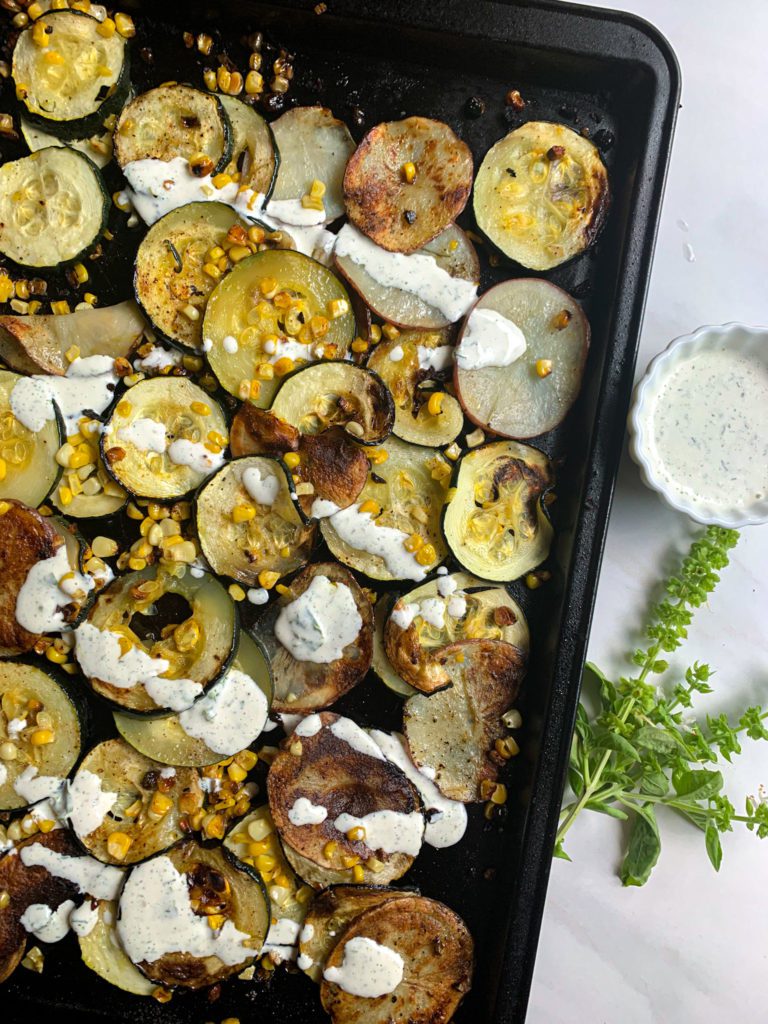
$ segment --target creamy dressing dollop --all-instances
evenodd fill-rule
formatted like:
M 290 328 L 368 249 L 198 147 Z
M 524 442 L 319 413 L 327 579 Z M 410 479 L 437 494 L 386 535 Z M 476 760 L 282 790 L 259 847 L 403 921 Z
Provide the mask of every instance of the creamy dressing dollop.
M 349 994 L 365 998 L 377 998 L 393 992 L 403 979 L 405 963 L 403 959 L 396 951 L 365 936 L 355 936 L 345 942 L 341 967 L 327 967 L 323 973 L 324 980 L 337 985 Z
M 66 544 L 62 543 L 53 556 L 35 563 L 30 569 L 17 595 L 15 615 L 18 624 L 32 633 L 44 633 L 71 629 L 64 616 L 64 609 L 73 601 L 73 594 L 79 591 L 86 594 L 94 587 L 93 579 L 72 569 Z
M 18 421 L 35 433 L 43 429 L 46 422 L 55 418 L 54 405 L 58 407 L 64 420 L 66 436 L 78 433 L 80 419 L 88 412 L 99 416 L 106 410 L 113 398 L 118 379 L 114 372 L 114 360 L 109 356 L 95 355 L 83 358 L 77 357 L 68 365 L 65 376 L 39 375 L 23 378 L 16 383 L 10 395 L 11 410 Z
M 525 336 L 517 324 L 497 311 L 486 308 L 476 308 L 469 316 L 464 332 L 455 354 L 455 360 L 460 369 L 470 370 L 488 367 L 502 367 L 510 365 L 523 355 L 527 347 Z
M 69 856 L 50 849 L 38 842 L 20 848 L 19 855 L 24 865 L 28 867 L 43 867 L 53 876 L 66 879 L 76 885 L 80 891 L 97 899 L 110 900 L 116 899 L 121 887 L 125 873 L 122 869 L 110 865 L 106 865 L 88 856 Z
M 400 579 L 411 579 L 418 582 L 425 578 L 427 572 L 417 561 L 415 555 L 404 548 L 404 542 L 408 536 L 404 531 L 391 527 L 377 525 L 370 512 L 360 512 L 360 503 L 343 509 L 329 517 L 329 521 L 340 539 L 352 547 L 380 557 L 393 577 Z
M 231 668 L 222 679 L 188 709 L 179 713 L 179 722 L 186 735 L 202 740 L 214 753 L 230 756 L 249 746 L 263 730 L 268 716 L 268 704 L 265 695 L 252 678 L 237 668 Z
M 326 576 L 316 575 L 302 594 L 282 608 L 275 623 L 274 632 L 276 638 L 296 660 L 321 664 L 330 663 L 342 657 L 345 648 L 355 640 L 362 627 L 362 619 L 359 613 L 352 593 L 346 584 L 329 580 Z

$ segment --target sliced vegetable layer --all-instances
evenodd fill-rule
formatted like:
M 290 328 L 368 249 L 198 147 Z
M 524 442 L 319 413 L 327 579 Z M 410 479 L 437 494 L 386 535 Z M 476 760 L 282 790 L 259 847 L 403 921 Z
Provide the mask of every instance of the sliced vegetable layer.
M 112 132 L 105 130 L 97 131 L 86 137 L 69 139 L 65 140 L 22 117 L 20 121 L 20 129 L 29 150 L 33 152 L 53 146 L 67 146 L 78 151 L 90 159 L 101 169 L 110 163 L 113 153 Z
M 374 611 L 374 634 L 372 658 L 372 669 L 386 687 L 402 697 L 410 697 L 418 691 L 398 675 L 387 655 L 384 640 L 384 630 L 396 598 L 390 594 L 384 594 L 377 601 Z
M 276 147 L 272 128 L 254 108 L 233 96 L 221 95 L 220 100 L 229 119 L 232 131 L 232 156 L 227 170 L 231 175 L 240 173 L 240 187 L 269 197 L 275 181 L 280 157 Z
M 156 987 L 130 961 L 122 947 L 116 931 L 117 901 L 102 901 L 98 903 L 96 924 L 87 934 L 78 936 L 81 956 L 85 965 L 106 981 L 122 990 L 138 996 L 151 996 Z
M 63 442 L 60 419 L 56 418 L 45 421 L 41 430 L 34 432 L 27 428 L 14 414 L 11 403 L 12 391 L 22 378 L 18 375 L 7 370 L 0 370 L 0 474 L 4 477 L 0 482 L 0 498 L 11 498 L 35 508 L 42 503 L 56 484 L 61 474 L 61 468 L 54 457 Z

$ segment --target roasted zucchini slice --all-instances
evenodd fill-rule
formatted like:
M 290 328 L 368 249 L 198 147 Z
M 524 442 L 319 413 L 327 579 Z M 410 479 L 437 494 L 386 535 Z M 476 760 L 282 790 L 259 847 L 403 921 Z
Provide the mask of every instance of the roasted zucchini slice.
M 154 858 L 132 869 L 126 880 L 119 902 L 118 936 L 128 956 L 150 980 L 158 984 L 196 989 L 212 985 L 242 970 L 258 953 L 266 938 L 270 923 L 270 904 L 260 879 L 251 869 L 235 861 L 221 846 L 209 847 L 188 840 L 162 856 Z
M 274 711 L 301 713 L 328 707 L 363 679 L 371 664 L 373 625 L 373 614 L 370 601 L 349 571 L 335 563 L 322 562 L 306 567 L 293 581 L 277 602 L 272 603 L 259 620 L 257 628 L 270 658 L 275 688 Z
M 113 153 L 112 132 L 104 129 L 95 132 L 86 137 L 65 140 L 38 125 L 20 117 L 20 129 L 29 150 L 33 152 L 53 146 L 67 146 L 78 151 L 90 159 L 101 169 L 110 163 Z
M 348 295 L 338 278 L 328 269 L 309 257 L 291 250 L 265 250 L 241 261 L 216 287 L 209 298 L 203 326 L 203 346 L 212 369 L 225 390 L 264 408 L 270 405 L 281 377 L 299 362 L 313 361 L 319 358 L 344 357 L 354 337 L 355 321 Z
M 234 603 L 222 584 L 210 574 L 176 576 L 155 566 L 117 578 L 99 594 L 85 622 L 76 631 L 75 655 L 93 690 L 118 708 L 134 714 L 158 713 L 161 709 L 183 711 L 227 669 L 236 649 L 238 626 Z
M 268 198 L 274 185 L 280 159 L 272 129 L 266 120 L 252 107 L 233 96 L 222 94 L 219 98 L 230 121 L 232 132 L 232 154 L 228 170 L 230 174 L 240 173 L 240 186 Z
M 63 878 L 50 874 L 45 867 L 34 865 L 26 866 L 22 858 L 22 850 L 39 845 L 55 853 L 66 856 L 78 856 L 80 852 L 75 841 L 66 829 L 56 829 L 45 834 L 40 833 L 25 839 L 0 859 L 0 891 L 8 893 L 9 901 L 0 915 L 0 983 L 8 979 L 24 956 L 28 934 L 21 920 L 27 908 L 34 904 L 42 903 L 57 909 L 64 901 L 81 902 L 81 894 L 76 884 Z
M 382 446 L 387 458 L 376 462 L 356 505 L 321 520 L 321 531 L 333 555 L 346 565 L 377 580 L 424 579 L 428 569 L 434 569 L 447 555 L 439 524 L 441 509 L 447 493 L 450 470 L 442 456 L 426 448 L 413 446 L 391 435 Z
M 404 875 L 418 853 L 423 840 L 424 821 L 418 792 L 398 767 L 387 761 L 375 743 L 356 723 L 327 711 L 306 717 L 283 743 L 282 748 L 270 767 L 267 786 L 271 814 L 283 842 L 287 858 L 302 879 L 317 889 L 335 882 L 362 881 L 369 884 L 386 884 Z M 362 865 L 363 879 L 354 877 L 352 866 Z
M 339 231 L 335 248 L 335 265 L 351 286 L 376 315 L 403 328 L 436 330 L 445 327 L 461 318 L 474 301 L 480 277 L 479 261 L 473 246 L 466 234 L 455 224 L 449 226 L 436 237 L 410 256 L 388 252 L 377 246 L 349 223 Z
M 219 202 L 208 201 L 190 203 L 171 211 L 154 223 L 139 246 L 135 262 L 134 285 L 137 300 L 153 326 L 164 338 L 199 353 L 202 347 L 202 314 L 217 280 L 204 270 L 210 263 L 208 252 L 226 242 L 229 230 L 237 225 L 245 230 L 247 226 L 231 207 Z M 190 319 L 193 308 L 197 315 Z
M 314 181 L 320 181 L 326 187 L 322 198 L 322 222 L 330 222 L 344 214 L 343 181 L 347 162 L 354 151 L 355 144 L 345 124 L 333 116 L 332 112 L 324 107 L 295 107 L 282 115 L 271 125 L 280 155 L 280 164 L 268 212 L 288 224 L 306 224 L 308 210 L 302 206 L 301 199 L 310 192 Z
M 160 85 L 139 95 L 124 106 L 118 120 L 114 136 L 115 157 L 121 168 L 134 161 L 148 159 L 168 161 L 178 158 L 189 160 L 200 154 L 207 156 L 211 162 L 210 173 L 224 171 L 232 155 L 232 132 L 229 119 L 218 97 L 183 84 Z
M 384 642 L 384 629 L 396 598 L 390 594 L 385 594 L 380 597 L 375 606 L 374 613 L 374 632 L 372 658 L 372 668 L 378 677 L 388 688 L 402 697 L 408 697 L 419 692 L 399 676 L 393 667 L 386 653 Z
M 358 915 L 344 931 L 327 958 L 320 990 L 321 1002 L 334 1024 L 389 1024 L 392 1020 L 416 1024 L 448 1024 L 471 986 L 473 969 L 473 940 L 465 924 L 457 914 L 442 903 L 412 894 L 406 899 L 389 900 Z M 367 968 L 364 975 L 355 973 L 355 979 L 366 994 L 351 994 L 343 982 L 362 958 Z
M 18 662 L 0 661 L 0 733 L 5 753 L 13 752 L 13 758 L 4 757 L 0 798 L 0 810 L 12 810 L 34 802 L 37 798 L 33 787 L 28 789 L 23 782 L 17 785 L 19 776 L 43 776 L 65 778 L 80 756 L 81 726 L 77 707 L 63 687 L 41 668 Z M 43 729 L 50 731 L 53 739 L 41 745 L 37 742 Z
M 13 53 L 12 72 L 17 96 L 28 118 L 64 139 L 79 139 L 103 130 L 104 119 L 121 108 L 129 91 L 129 50 L 125 40 L 118 32 L 109 37 L 99 31 L 100 21 L 83 12 L 71 10 L 47 11 L 20 34 Z
M 379 246 L 391 251 L 413 253 L 435 238 L 457 218 L 464 208 L 472 187 L 473 166 L 472 153 L 447 124 L 422 117 L 410 117 L 404 120 L 379 124 L 368 132 L 349 161 L 344 178 L 344 196 L 349 219 Z M 412 178 L 405 169 L 410 163 L 416 171 Z
M 276 416 L 307 434 L 317 434 L 330 427 L 341 426 L 361 445 L 380 445 L 391 432 L 394 419 L 394 407 L 391 393 L 379 376 L 372 371 L 345 361 L 329 361 L 302 368 L 285 380 L 273 400 L 271 410 Z
M 31 432 L 14 414 L 11 402 L 12 390 L 22 378 L 9 370 L 0 370 L 0 456 L 4 470 L 4 477 L 0 484 L 0 498 L 11 498 L 33 507 L 40 505 L 54 488 L 61 474 L 61 468 L 54 457 L 64 441 L 61 418 L 58 414 L 54 419 L 46 420 L 40 432 Z
M 107 225 L 110 199 L 97 168 L 88 158 L 70 148 L 49 147 L 0 166 L 0 253 L 22 266 L 37 269 L 54 268 L 82 258 L 95 246 Z
M 395 406 L 394 433 L 405 441 L 415 444 L 437 447 L 450 444 L 460 433 L 464 424 L 462 409 L 455 397 L 446 391 L 445 382 L 451 376 L 453 369 L 453 339 L 449 331 L 408 331 L 390 340 L 384 340 L 372 351 L 367 365 L 380 376 L 391 392 Z M 435 393 L 441 394 L 439 399 L 434 398 Z
M 324 890 L 316 896 L 306 916 L 300 937 L 298 966 L 315 982 L 321 982 L 324 967 L 329 955 L 347 926 L 364 911 L 380 906 L 387 901 L 408 898 L 416 894 L 412 891 L 382 886 L 339 885 Z
M 384 640 L 387 656 L 392 666 L 406 682 L 422 692 L 429 693 L 449 685 L 450 676 L 442 661 L 442 652 L 446 646 L 468 639 L 485 639 L 502 640 L 527 653 L 529 646 L 529 631 L 523 612 L 503 587 L 493 587 L 466 573 L 456 573 L 434 579 L 403 596 L 396 602 L 384 628 Z
M 484 781 L 495 781 L 498 776 L 498 758 L 494 744 L 508 733 L 501 717 L 513 706 L 525 672 L 526 657 L 513 645 L 497 640 L 466 640 L 444 648 L 441 657 L 450 677 L 450 686 L 432 695 L 419 694 L 408 699 L 404 707 L 403 726 L 409 751 L 416 767 L 430 777 L 442 794 L 453 800 L 472 802 L 481 800 L 481 786 Z
M 265 724 L 273 693 L 269 661 L 261 645 L 241 630 L 237 653 L 225 675 L 190 710 L 158 718 L 146 719 L 119 712 L 114 713 L 115 724 L 122 737 L 143 754 L 168 765 L 203 766 L 215 763 L 250 746 L 259 736 Z
M 151 996 L 156 986 L 143 975 L 128 958 L 117 935 L 116 925 L 117 913 L 117 901 L 98 901 L 96 925 L 86 934 L 78 937 L 82 959 L 85 965 L 106 981 L 122 990 L 138 996 Z
M 511 132 L 493 146 L 484 158 L 475 182 L 474 195 L 474 213 L 479 228 L 504 254 L 523 266 L 536 271 L 548 270 L 577 255 L 593 243 L 603 225 L 609 205 L 609 191 L 607 171 L 593 142 L 564 125 L 533 120 Z
M 0 316 L 0 357 L 12 369 L 25 374 L 43 373 L 64 376 L 70 363 L 65 354 L 75 345 L 79 348 L 81 358 L 97 355 L 109 355 L 112 359 L 127 358 L 140 341 L 145 324 L 134 301 L 127 301 L 108 307 L 74 311 L 64 315 Z
M 553 536 L 553 530 L 541 499 L 555 482 L 552 467 L 545 454 L 533 447 L 512 441 L 488 443 L 466 453 L 458 463 L 453 496 L 445 508 L 443 523 L 445 537 L 453 553 L 464 568 L 483 579 L 498 581 L 512 581 L 534 568 L 547 558 Z
M 197 531 L 202 552 L 215 572 L 236 579 L 249 586 L 260 586 L 259 576 L 264 571 L 285 576 L 308 561 L 315 538 L 314 528 L 304 524 L 297 508 L 288 469 L 279 460 L 265 456 L 247 456 L 228 463 L 200 489 L 195 502 Z
M 221 450 L 227 445 L 227 426 L 223 410 L 209 394 L 185 377 L 162 377 L 140 381 L 116 406 L 101 436 L 101 451 L 108 470 L 118 483 L 133 495 L 167 500 L 182 497 L 196 488 L 225 461 Z
M 99 742 L 83 759 L 70 785 L 71 806 L 68 812 L 70 827 L 91 856 L 104 863 L 123 865 L 138 863 L 167 849 L 183 837 L 188 829 L 185 806 L 202 807 L 203 799 L 199 775 L 196 769 L 188 767 L 170 771 L 162 764 L 142 755 L 121 738 Z
M 524 439 L 540 435 L 554 428 L 565 418 L 580 390 L 590 338 L 589 325 L 578 303 L 569 295 L 548 281 L 528 278 L 503 282 L 483 295 L 465 322 L 457 350 L 454 383 L 465 413 L 475 423 L 499 435 Z M 468 361 L 463 358 L 475 330 L 480 329 L 480 345 L 494 347 L 494 341 L 510 322 L 524 334 L 526 345 L 524 353 L 505 365 L 473 366 L 479 350 L 475 341 L 468 350 Z

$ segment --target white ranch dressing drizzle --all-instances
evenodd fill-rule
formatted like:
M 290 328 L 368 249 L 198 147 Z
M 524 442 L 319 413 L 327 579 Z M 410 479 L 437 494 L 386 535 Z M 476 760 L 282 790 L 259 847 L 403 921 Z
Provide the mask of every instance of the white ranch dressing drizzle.
M 5 764 L 0 763 L 0 786 L 3 786 L 7 781 L 8 773 Z
M 192 909 L 185 876 L 179 873 L 167 856 L 159 856 L 134 867 L 125 884 L 120 901 L 120 915 L 116 925 L 118 935 L 127 954 L 134 963 L 153 962 L 170 953 L 187 953 L 196 957 L 216 956 L 227 965 L 235 965 L 253 957 L 254 949 L 242 944 L 251 937 L 239 930 L 229 918 L 219 930 L 212 929 L 204 917 L 196 915 Z
M 443 574 L 437 582 L 438 593 L 443 597 L 448 597 L 456 591 L 458 585 L 453 577 Z
M 418 362 L 421 369 L 427 370 L 431 369 L 437 371 L 445 370 L 453 364 L 454 354 L 454 346 L 450 345 L 442 345 L 432 348 L 426 346 L 418 345 L 417 350 Z
M 434 257 L 423 252 L 407 255 L 388 251 L 378 246 L 350 223 L 344 225 L 337 235 L 335 250 L 337 256 L 346 257 L 363 268 L 367 274 L 381 285 L 395 288 L 414 294 L 428 305 L 439 310 L 448 321 L 454 322 L 463 317 L 476 299 L 477 287 L 473 282 L 452 276 L 438 264 Z
M 288 817 L 291 823 L 297 827 L 320 824 L 325 821 L 328 815 L 328 809 L 322 805 L 317 805 L 307 798 L 301 796 L 293 804 L 288 813 Z
M 377 525 L 370 512 L 360 512 L 360 503 L 341 510 L 330 517 L 330 523 L 340 539 L 352 547 L 381 557 L 390 573 L 397 578 L 419 581 L 425 578 L 427 572 L 418 562 L 413 554 L 405 549 L 404 543 L 408 535 L 403 531 L 396 528 Z
M 212 452 L 205 448 L 203 443 L 190 441 L 179 437 L 169 445 L 167 451 L 168 456 L 173 463 L 186 466 L 203 475 L 209 475 L 224 465 L 225 459 L 223 453 Z
M 259 505 L 272 506 L 279 494 L 281 483 L 277 473 L 268 467 L 263 474 L 260 466 L 251 466 L 242 471 L 241 482 L 251 498 Z
M 24 628 L 33 633 L 44 633 L 71 629 L 64 616 L 63 609 L 72 602 L 72 592 L 79 590 L 86 593 L 93 589 L 94 584 L 91 578 L 77 572 L 61 586 L 59 581 L 66 575 L 73 572 L 66 544 L 62 544 L 51 557 L 38 562 L 30 568 L 17 596 L 15 611 L 16 620 Z
M 190 708 L 179 713 L 179 722 L 186 735 L 202 740 L 213 752 L 229 756 L 249 746 L 263 730 L 267 720 L 268 706 L 266 698 L 262 691 L 250 676 L 236 668 L 231 668 L 221 681 L 216 684 Z
M 132 444 L 141 451 L 151 451 L 161 454 L 165 452 L 167 448 L 166 428 L 164 423 L 148 417 L 139 417 L 127 426 L 120 428 L 117 433 L 118 439 Z
M 421 601 L 419 605 L 419 614 L 425 622 L 437 629 L 442 629 L 445 623 L 446 601 L 442 598 L 438 597 L 436 598 L 426 598 Z
M 20 918 L 20 922 L 26 931 L 41 941 L 48 943 L 56 943 L 65 937 L 69 931 L 69 925 L 70 915 L 76 907 L 73 900 L 65 900 L 55 910 L 46 904 L 34 903 L 29 905 Z
M 306 737 L 310 737 L 317 734 L 323 728 L 323 724 L 319 714 L 315 713 L 306 717 L 296 725 L 294 732 L 296 736 Z
M 148 370 L 160 370 L 170 367 L 181 365 L 183 358 L 183 354 L 179 351 L 174 351 L 155 345 L 151 349 L 147 355 L 134 361 L 134 368 L 141 371 Z
M 264 588 L 249 588 L 246 595 L 249 602 L 255 605 L 262 605 L 268 603 L 269 597 L 268 591 Z
M 350 589 L 343 583 L 333 582 L 323 575 L 316 575 L 302 594 L 282 608 L 275 623 L 274 632 L 276 638 L 296 660 L 322 664 L 331 663 L 342 657 L 345 648 L 355 640 L 362 627 L 362 620 Z
M 70 823 L 76 834 L 81 837 L 88 836 L 100 826 L 104 818 L 113 807 L 118 797 L 116 792 L 102 790 L 101 776 L 81 768 L 68 786 L 67 806 Z
M 297 945 L 301 924 L 289 918 L 279 918 L 271 923 L 267 938 L 261 950 L 262 954 L 270 954 L 273 960 L 280 962 L 295 959 L 297 952 Z
M 467 811 L 463 804 L 445 797 L 423 770 L 418 769 L 409 756 L 403 737 L 397 733 L 390 735 L 378 730 L 372 730 L 370 735 L 379 746 L 388 760 L 397 766 L 416 787 L 422 799 L 427 816 L 424 840 L 427 844 L 440 849 L 452 846 L 459 842 L 465 833 L 467 825 Z
M 457 593 L 448 599 L 446 606 L 446 611 L 449 616 L 455 619 L 460 619 L 466 614 L 467 606 L 467 601 L 463 594 Z
M 316 519 L 327 518 L 335 514 L 340 511 L 340 507 L 334 502 L 327 499 L 315 498 L 312 503 L 310 511 L 310 517 Z
M 86 901 L 71 911 L 69 918 L 69 926 L 75 934 L 81 937 L 87 936 L 91 932 L 98 922 L 99 918 L 99 912 L 98 905 L 94 907 L 90 901 Z
M 337 985 L 346 992 L 352 995 L 365 998 L 377 998 L 393 992 L 402 981 L 404 973 L 404 960 L 396 951 L 365 936 L 354 936 L 345 943 L 341 967 L 329 967 L 324 970 L 323 976 L 326 981 Z
M 419 612 L 419 605 L 416 603 L 407 603 L 398 601 L 390 616 L 392 622 L 404 631 L 408 629 Z
M 228 335 L 222 340 L 222 345 L 225 351 L 229 354 L 235 354 L 239 349 L 239 345 L 237 340 L 233 335 Z
M 352 720 L 346 717 L 342 717 L 330 724 L 330 729 L 333 735 L 345 742 L 358 752 L 378 760 L 386 760 L 378 746 L 365 731 Z M 299 726 L 295 734 L 299 734 Z
M 395 362 L 399 362 L 403 359 L 404 355 L 404 348 L 400 345 L 395 345 L 390 351 L 388 357 L 390 361 Z
M 510 365 L 523 355 L 527 347 L 525 336 L 519 327 L 511 320 L 494 310 L 485 308 L 475 308 L 468 318 L 463 335 L 455 353 L 456 362 L 460 369 L 470 370 L 488 367 L 502 367 Z
M 424 838 L 425 824 L 423 815 L 418 810 L 407 814 L 384 808 L 359 817 L 344 812 L 334 820 L 334 827 L 341 833 L 346 835 L 352 828 L 361 827 L 366 831 L 363 841 L 368 848 L 375 851 L 380 850 L 388 854 L 403 853 L 414 857 L 418 855 Z
M 125 872 L 117 867 L 103 864 L 88 856 L 70 856 L 61 854 L 38 843 L 20 848 L 19 854 L 24 865 L 29 867 L 36 866 L 43 867 L 53 876 L 66 879 L 76 885 L 80 891 L 98 899 L 109 900 L 116 899 L 121 888 Z
M 115 361 L 109 356 L 95 355 L 83 358 L 79 357 L 70 363 L 64 376 L 46 375 L 35 375 L 18 381 L 11 392 L 10 401 L 11 409 L 16 419 L 33 432 L 39 432 L 44 426 L 46 421 L 54 419 L 54 403 L 59 408 L 64 419 L 66 435 L 70 435 L 78 432 L 80 420 L 88 410 L 100 416 L 111 403 L 118 379 L 113 370 Z
M 29 764 L 14 781 L 13 787 L 15 792 L 30 804 L 37 803 L 43 800 L 47 800 L 57 797 L 65 780 L 59 777 L 43 775 L 38 775 L 38 767 Z
M 700 351 L 673 366 L 662 380 L 648 408 L 649 445 L 654 467 L 664 483 L 683 500 L 723 509 L 749 505 L 768 496 L 768 364 L 745 357 L 725 347 L 718 350 Z

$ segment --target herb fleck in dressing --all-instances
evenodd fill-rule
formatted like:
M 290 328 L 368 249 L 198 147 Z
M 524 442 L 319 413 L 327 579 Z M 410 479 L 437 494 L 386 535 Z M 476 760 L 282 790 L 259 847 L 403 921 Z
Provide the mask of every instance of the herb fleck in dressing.
M 685 500 L 725 508 L 752 503 L 768 495 L 768 367 L 724 349 L 713 351 L 702 351 L 673 367 L 661 384 L 649 408 L 650 444 L 656 470 L 663 482 Z

